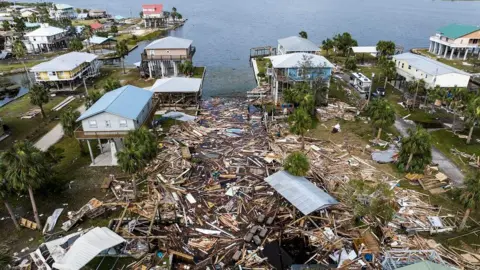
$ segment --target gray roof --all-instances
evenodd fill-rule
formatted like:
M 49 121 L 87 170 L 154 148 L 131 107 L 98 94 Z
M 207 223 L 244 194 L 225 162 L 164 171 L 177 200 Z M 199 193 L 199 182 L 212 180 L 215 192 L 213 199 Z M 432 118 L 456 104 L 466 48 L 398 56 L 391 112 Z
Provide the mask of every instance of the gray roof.
M 71 53 L 64 54 L 53 59 L 49 61 L 41 63 L 29 69 L 33 72 L 65 71 L 69 71 L 74 69 L 80 65 L 85 62 L 90 62 L 94 60 L 98 57 L 97 55 L 83 52 L 69 52 Z
M 180 38 L 170 36 L 161 39 L 155 40 L 145 47 L 145 49 L 186 49 L 190 47 L 193 41 L 191 40 Z
M 134 120 L 138 118 L 147 103 L 151 100 L 153 93 L 145 89 L 130 85 L 127 85 L 112 91 L 105 94 L 76 120 L 80 121 L 95 115 L 106 112 L 126 118 Z
M 50 26 L 41 26 L 41 27 L 37 29 L 26 34 L 25 35 L 25 36 L 30 37 L 34 37 L 51 36 L 62 33 L 67 31 L 61 28 Z
M 291 53 L 287 54 L 265 57 L 270 59 L 272 63 L 272 68 L 296 68 L 301 67 L 301 65 L 305 60 L 309 60 L 313 67 L 326 67 L 333 68 L 333 64 L 326 59 L 325 57 L 318 55 L 306 53 Z
M 402 54 L 395 55 L 392 57 L 396 60 L 400 60 L 408 62 L 408 64 L 415 68 L 420 70 L 430 75 L 440 75 L 452 73 L 456 73 L 466 75 L 471 75 L 471 74 L 437 61 L 428 57 L 422 56 L 417 54 L 409 53 L 404 53 Z
M 84 43 L 97 44 L 103 44 L 104 42 L 111 41 L 117 41 L 112 37 L 102 37 L 94 35 L 88 39 L 86 39 L 85 38 Z
M 152 92 L 159 93 L 192 93 L 199 92 L 202 84 L 202 79 L 196 78 L 172 77 L 173 78 L 158 79 L 150 89 Z
M 285 171 L 279 171 L 266 178 L 265 181 L 306 216 L 315 211 L 326 208 L 333 205 L 338 204 L 338 201 L 303 177 L 294 176 Z
M 301 52 L 320 51 L 320 48 L 310 40 L 302 38 L 298 36 L 292 36 L 286 38 L 280 39 L 278 40 L 278 44 L 280 44 L 287 51 L 297 52 Z

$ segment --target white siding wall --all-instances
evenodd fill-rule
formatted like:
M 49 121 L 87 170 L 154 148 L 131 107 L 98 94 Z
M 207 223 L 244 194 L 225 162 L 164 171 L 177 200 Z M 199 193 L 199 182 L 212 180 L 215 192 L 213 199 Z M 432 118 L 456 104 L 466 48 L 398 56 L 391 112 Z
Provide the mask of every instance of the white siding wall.
M 124 118 L 119 116 L 104 112 L 88 118 L 83 120 L 82 121 L 82 127 L 85 132 L 93 132 L 114 131 L 126 131 L 134 129 L 137 127 L 133 120 Z M 124 119 L 127 123 L 127 127 L 120 127 L 120 121 Z M 91 128 L 90 123 L 93 119 L 97 124 L 97 128 Z M 107 127 L 106 121 L 110 121 L 110 127 Z
M 470 76 L 456 73 L 449 73 L 451 74 L 446 74 L 437 76 L 436 84 L 441 86 L 442 87 L 455 87 L 453 86 L 462 87 L 467 87 L 470 79 Z

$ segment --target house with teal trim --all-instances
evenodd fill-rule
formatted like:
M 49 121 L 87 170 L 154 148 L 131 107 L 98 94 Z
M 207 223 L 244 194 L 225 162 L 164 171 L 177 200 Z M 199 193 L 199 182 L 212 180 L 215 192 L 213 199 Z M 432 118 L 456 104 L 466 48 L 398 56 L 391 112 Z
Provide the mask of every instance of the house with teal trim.
M 480 60 L 480 27 L 472 25 L 451 24 L 437 30 L 435 35 L 430 37 L 430 41 L 429 52 L 437 55 L 440 57 L 451 59 L 461 59 L 466 60 L 469 53 L 477 53 Z
M 272 95 L 276 104 L 284 89 L 290 87 L 296 83 L 303 82 L 312 83 L 316 81 L 322 81 L 328 84 L 331 76 L 334 65 L 324 57 L 319 55 L 307 53 L 291 53 L 287 54 L 265 57 L 271 60 L 272 66 L 272 70 L 271 74 L 272 80 Z

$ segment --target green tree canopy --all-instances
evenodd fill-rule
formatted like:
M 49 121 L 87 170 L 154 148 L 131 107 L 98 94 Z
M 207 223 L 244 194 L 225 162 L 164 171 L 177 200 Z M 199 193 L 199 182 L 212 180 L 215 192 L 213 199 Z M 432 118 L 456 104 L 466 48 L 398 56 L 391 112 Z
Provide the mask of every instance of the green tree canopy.
M 185 61 L 179 65 L 179 69 L 184 75 L 191 76 L 193 73 L 195 68 L 194 67 L 191 61 L 187 60 Z
M 110 78 L 106 80 L 103 86 L 105 92 L 109 92 L 113 90 L 117 89 L 121 87 L 121 84 L 119 80 L 114 78 Z
M 116 25 L 112 25 L 114 26 L 111 26 L 110 31 L 111 33 L 116 34 L 118 33 L 118 27 Z
M 410 129 L 408 131 L 408 136 L 402 138 L 400 151 L 398 161 L 398 165 L 399 169 L 406 171 L 413 172 L 423 172 L 426 165 L 430 164 L 432 160 L 431 143 L 431 137 L 429 133 L 424 129 L 418 126 L 416 130 Z
M 462 204 L 466 210 L 465 214 L 460 226 L 460 230 L 463 230 L 465 226 L 470 213 L 473 210 L 480 209 L 480 172 L 476 171 L 466 176 L 464 183 L 464 188 L 458 191 L 460 194 L 459 199 Z
M 364 216 L 367 216 L 371 218 L 379 218 L 382 223 L 385 224 L 392 220 L 396 212 L 394 208 L 395 202 L 394 192 L 393 192 L 388 184 L 380 182 L 374 184 L 370 184 L 364 181 L 358 180 L 351 180 L 344 187 L 344 191 L 342 195 L 346 203 L 353 211 L 356 218 L 360 218 Z
M 2 27 L 4 31 L 8 31 L 12 28 L 11 27 L 9 22 L 5 20 L 5 21 L 2 22 Z
M 348 57 L 345 61 L 345 68 L 349 70 L 355 70 L 357 67 L 356 63 L 357 63 L 356 57 Z
M 395 49 L 396 47 L 394 42 L 393 41 L 389 41 L 379 40 L 376 46 L 377 54 L 378 52 L 379 56 L 390 56 L 394 54 L 395 54 Z
M 345 56 L 349 54 L 352 47 L 357 46 L 358 46 L 358 44 L 356 40 L 352 38 L 351 34 L 347 32 L 342 33 L 344 34 L 338 34 L 334 36 L 333 40 L 336 48 L 337 48 L 342 51 Z
M 83 48 L 83 43 L 79 40 L 81 39 L 75 38 L 73 39 L 69 42 L 69 49 L 72 51 L 81 51 Z
M 305 154 L 300 152 L 294 152 L 287 156 L 287 157 L 284 162 L 283 166 L 286 171 L 293 175 L 298 176 L 305 176 L 308 172 L 310 168 L 309 160 Z
M 31 104 L 39 107 L 41 111 L 42 115 L 43 118 L 47 117 L 46 116 L 43 106 L 44 104 L 48 103 L 49 99 L 50 98 L 48 89 L 46 89 L 43 85 L 39 84 L 34 84 L 29 91 L 30 99 Z
M 80 116 L 80 112 L 70 108 L 60 115 L 60 122 L 63 128 L 64 134 L 69 137 L 74 137 L 74 132 L 77 125 L 76 118 L 77 120 Z
M 86 108 L 88 109 L 90 107 L 103 96 L 102 95 L 99 91 L 90 91 L 89 95 L 86 98 Z
M 289 116 L 288 120 L 290 124 L 290 131 L 297 135 L 301 136 L 302 145 L 302 149 L 304 149 L 304 136 L 308 130 L 312 128 L 313 126 L 313 121 L 311 116 L 304 107 L 300 107 L 296 109 L 295 110 L 293 114 Z
M 308 39 L 308 33 L 307 32 L 302 30 L 302 31 L 299 32 L 299 36 L 305 39 Z
M 123 41 L 117 42 L 115 50 L 118 57 L 119 57 L 122 59 L 122 63 L 124 74 L 126 73 L 125 68 L 125 63 L 124 59 L 125 57 L 129 52 L 128 46 L 127 45 L 126 40 L 121 40 Z
M 16 32 L 21 34 L 22 36 L 25 31 L 26 27 L 24 20 L 20 17 L 14 17 L 14 28 Z
M 334 41 L 329 38 L 326 38 L 328 39 L 322 41 L 322 50 L 323 48 L 326 52 L 328 56 L 329 53 L 329 50 L 333 49 L 335 45 Z
M 469 134 L 467 139 L 467 143 L 468 145 L 471 141 L 472 136 L 474 128 L 478 125 L 478 122 L 480 118 L 480 97 L 476 97 L 476 98 L 471 99 L 465 111 L 466 119 L 466 124 L 470 127 Z
M 371 119 L 372 125 L 378 130 L 377 139 L 380 139 L 381 134 L 382 130 L 389 127 L 393 125 L 395 121 L 395 113 L 394 109 L 389 102 L 383 99 L 377 98 L 369 103 L 366 110 L 367 114 Z

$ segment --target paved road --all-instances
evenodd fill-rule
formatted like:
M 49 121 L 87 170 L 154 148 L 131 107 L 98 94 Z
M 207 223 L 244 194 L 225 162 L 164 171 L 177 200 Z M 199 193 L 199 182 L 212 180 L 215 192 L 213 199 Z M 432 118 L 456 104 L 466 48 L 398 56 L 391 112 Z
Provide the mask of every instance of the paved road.
M 459 186 L 463 185 L 464 175 L 453 162 L 444 155 L 437 149 L 434 147 L 432 147 L 432 162 L 438 164 L 440 169 L 450 178 L 454 185 Z M 397 118 L 394 125 L 398 131 L 403 135 L 401 136 L 407 136 L 407 130 L 410 128 L 414 128 L 414 125 L 405 122 L 402 118 L 398 117 Z
M 60 123 L 59 123 L 39 140 L 35 143 L 35 146 L 42 151 L 47 151 L 48 148 L 56 143 L 62 138 L 64 134 L 63 129 Z M 85 105 L 83 105 L 76 109 L 81 113 L 85 112 L 86 108 Z

